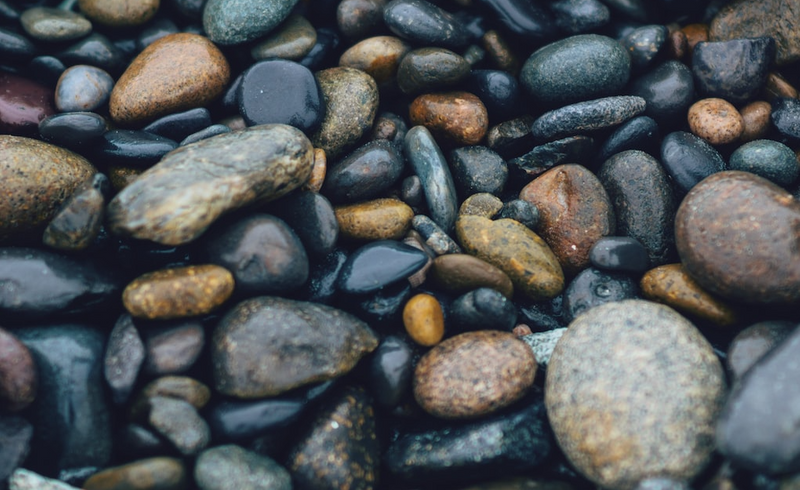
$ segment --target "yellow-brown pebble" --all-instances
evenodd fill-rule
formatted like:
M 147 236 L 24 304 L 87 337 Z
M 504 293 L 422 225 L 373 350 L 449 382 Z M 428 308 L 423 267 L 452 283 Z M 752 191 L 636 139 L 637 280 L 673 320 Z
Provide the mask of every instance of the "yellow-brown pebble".
M 688 122 L 692 133 L 714 145 L 721 145 L 737 141 L 741 136 L 744 130 L 744 122 L 742 116 L 733 105 L 723 99 L 715 98 L 706 98 L 698 101 L 691 106 L 688 113 Z
M 403 311 L 403 321 L 406 331 L 409 335 L 417 344 L 428 347 L 438 344 L 442 339 L 444 335 L 444 318 L 442 309 L 440 304 L 436 298 L 428 294 L 416 294 L 406 304 Z
M 692 317 L 704 319 L 720 326 L 728 326 L 737 323 L 737 315 L 731 306 L 713 296 L 699 286 L 686 272 L 681 263 L 660 266 L 649 271 L 642 277 L 640 285 L 645 298 L 665 304 Z
M 406 204 L 400 200 L 388 198 L 384 198 L 335 208 L 335 215 L 340 227 L 340 235 L 347 238 L 361 240 L 397 240 L 402 238 L 408 230 L 414 215 L 413 210 Z
M 447 254 L 436 257 L 433 262 L 432 276 L 439 286 L 448 291 L 462 293 L 483 287 L 495 289 L 509 299 L 513 296 L 513 284 L 507 274 L 493 265 L 479 258 L 465 254 Z
M 108 26 L 135 26 L 140 25 L 148 21 L 155 15 L 159 8 L 160 0 L 78 0 L 78 5 L 85 16 L 94 22 Z
M 230 272 L 219 266 L 209 264 L 159 270 L 145 274 L 137 278 L 126 287 L 123 293 L 123 303 L 125 308 L 134 317 L 152 320 L 178 318 L 200 315 L 211 312 L 225 302 L 234 290 L 234 279 Z
M 743 132 L 740 138 L 741 143 L 752 141 L 763 138 L 769 129 L 770 125 L 771 106 L 768 102 L 762 101 L 754 101 L 741 109 L 740 113 L 742 117 L 744 126 Z
M 327 158 L 324 150 L 320 148 L 314 148 L 314 154 L 313 165 L 311 175 L 309 179 L 302 187 L 303 190 L 314 192 L 319 192 L 324 182 L 327 171 Z
M 340 59 L 339 66 L 351 67 L 364 71 L 374 78 L 379 87 L 395 80 L 400 61 L 411 49 L 409 45 L 397 37 L 387 36 L 376 36 L 359 42 L 343 53 Z
M 460 91 L 442 93 L 421 95 L 414 100 L 409 108 L 410 118 L 413 125 L 424 125 L 438 139 L 459 145 L 476 145 L 484 138 L 488 129 L 488 111 L 479 98 L 471 93 Z
M 113 165 L 108 165 L 108 176 L 113 188 L 117 192 L 119 192 L 138 178 L 138 176 L 144 172 L 147 168 L 141 168 Z
M 499 198 L 489 193 L 476 193 L 464 200 L 459 209 L 459 216 L 478 216 L 488 218 L 492 218 L 502 209 L 503 203 Z

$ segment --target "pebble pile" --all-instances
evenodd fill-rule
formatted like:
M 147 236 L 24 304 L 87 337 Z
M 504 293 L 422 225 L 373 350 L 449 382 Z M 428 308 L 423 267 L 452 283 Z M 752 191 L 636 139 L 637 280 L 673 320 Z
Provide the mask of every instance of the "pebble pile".
M 800 488 L 800 99 L 800 0 L 48 0 L 0 0 L 0 490 L 421 490 L 790 490 Z

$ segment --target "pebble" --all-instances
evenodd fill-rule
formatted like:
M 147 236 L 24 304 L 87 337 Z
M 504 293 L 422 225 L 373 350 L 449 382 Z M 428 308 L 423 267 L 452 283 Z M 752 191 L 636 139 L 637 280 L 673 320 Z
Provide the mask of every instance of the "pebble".
M 421 293 L 412 297 L 405 305 L 403 309 L 403 323 L 406 331 L 413 341 L 422 346 L 429 347 L 436 345 L 441 341 L 445 333 L 445 323 L 444 316 L 441 305 L 435 297 L 428 294 Z
M 532 351 L 511 333 L 485 330 L 465 333 L 451 337 L 440 343 L 422 357 L 415 368 L 413 381 L 414 397 L 425 411 L 437 417 L 451 419 L 471 419 L 491 414 L 522 398 L 532 386 L 537 366 Z
M 455 299 L 451 304 L 448 310 L 448 326 L 458 332 L 485 330 L 511 331 L 517 323 L 517 313 L 515 305 L 501 293 L 494 289 L 483 287 L 471 291 Z
M 571 163 L 589 163 L 595 154 L 595 143 L 593 138 L 578 135 L 568 137 L 533 147 L 529 152 L 508 161 L 510 168 L 518 173 L 523 171 L 527 176 L 535 177 L 556 166 Z
M 451 151 L 448 156 L 448 161 L 456 188 L 460 196 L 466 197 L 473 194 L 486 192 L 492 194 L 499 195 L 505 187 L 508 176 L 508 168 L 506 162 L 495 152 L 484 146 L 464 146 Z
M 145 347 L 139 332 L 131 316 L 127 314 L 122 314 L 109 334 L 104 356 L 103 367 L 104 378 L 110 389 L 113 402 L 118 405 L 125 403 L 131 395 L 146 354 Z
M 44 477 L 38 474 L 20 467 L 13 473 L 8 481 L 8 485 L 9 490 L 80 490 L 58 480 Z
M 558 342 L 568 328 L 555 328 L 555 329 L 523 335 L 519 339 L 527 344 L 533 352 L 539 366 L 546 367 L 549 363 L 553 351 Z
M 105 36 L 99 33 L 93 33 L 88 36 L 76 42 L 57 54 L 59 59 L 66 65 L 84 64 L 93 66 L 103 69 L 117 77 L 125 68 L 126 60 L 126 54 Z
M 610 19 L 610 12 L 607 6 L 597 0 L 558 0 L 549 4 L 549 10 L 553 14 L 556 24 L 563 33 L 571 35 L 595 31 L 609 23 Z
M 676 131 L 665 136 L 662 141 L 661 148 L 661 163 L 675 185 L 683 192 L 688 192 L 695 186 L 704 179 L 715 173 L 722 172 L 726 167 L 725 162 L 719 153 L 706 141 L 688 132 Z
M 36 82 L 4 71 L 0 71 L 0 131 L 3 135 L 34 136 L 37 131 L 39 123 L 47 117 L 56 113 L 52 90 Z
M 407 132 L 404 141 L 404 151 L 411 168 L 420 179 L 425 196 L 430 216 L 428 216 L 446 232 L 450 232 L 455 224 L 457 209 L 457 197 L 454 183 L 446 160 L 433 136 L 428 129 L 423 126 L 415 126 Z
M 62 205 L 58 212 L 44 230 L 42 242 L 52 248 L 67 251 L 83 250 L 90 246 L 99 235 L 103 220 L 106 201 L 106 196 L 110 194 L 110 183 L 103 173 L 97 173 L 89 180 L 80 185 Z
M 144 274 L 127 285 L 123 293 L 123 303 L 125 308 L 133 317 L 154 320 L 179 318 L 206 314 L 216 309 L 228 299 L 233 292 L 234 286 L 234 278 L 228 270 L 216 265 L 207 264 L 160 270 Z
M 231 132 L 231 129 L 227 126 L 223 124 L 213 124 L 201 130 L 191 134 L 179 142 L 179 146 L 185 146 L 215 136 Z
M 251 50 L 251 56 L 256 60 L 265 60 L 271 58 L 278 58 L 295 61 L 303 59 L 311 50 L 315 44 L 317 39 L 316 31 L 304 16 L 292 15 L 284 21 L 280 28 L 264 40 L 256 44 Z
M 607 96 L 615 95 L 621 92 L 629 80 L 631 65 L 630 57 L 622 46 L 616 41 L 608 37 L 595 34 L 581 34 L 548 44 L 533 53 L 524 64 L 520 76 L 520 82 L 536 103 L 549 107 L 557 107 Z
M 800 204 L 786 191 L 765 179 L 752 174 L 738 171 L 725 171 L 703 181 L 682 202 L 675 219 L 676 244 L 686 271 L 705 289 L 728 300 L 753 304 L 788 304 L 800 299 L 800 262 L 791 223 L 798 219 Z
M 747 372 L 761 359 L 768 353 L 783 342 L 785 338 L 789 336 L 796 327 L 795 323 L 783 321 L 763 321 L 747 327 L 737 334 L 730 343 L 726 355 L 726 367 L 734 381 L 740 381 Z
M 185 111 L 171 114 L 162 117 L 144 127 L 143 131 L 151 133 L 176 141 L 181 141 L 193 134 L 206 128 L 212 124 L 210 112 L 205 108 L 196 108 Z
M 576 103 L 547 112 L 534 121 L 532 128 L 532 135 L 541 140 L 554 140 L 566 137 L 615 127 L 644 112 L 646 104 L 644 99 L 637 96 L 616 96 Z
M 356 142 L 369 131 L 373 123 L 378 109 L 379 97 L 377 85 L 374 79 L 363 71 L 345 67 L 337 67 L 319 71 L 314 75 L 322 92 L 325 104 L 325 115 L 320 127 L 310 138 L 314 145 L 324 150 L 328 158 L 335 159 L 351 149 Z
M 633 30 L 623 38 L 620 42 L 627 51 L 631 59 L 631 68 L 635 71 L 640 71 L 646 69 L 659 54 L 661 50 L 665 45 L 668 34 L 668 30 L 666 26 L 660 25 L 646 25 Z
M 281 205 L 270 209 L 275 215 L 284 220 L 299 238 L 307 254 L 314 258 L 324 257 L 331 253 L 336 245 L 339 234 L 339 227 L 333 207 L 326 197 L 316 192 L 296 192 L 276 202 Z
M 504 121 L 520 114 L 523 95 L 516 78 L 507 72 L 499 70 L 471 70 L 469 75 L 466 79 L 466 90 L 478 96 L 485 106 L 488 112 L 490 121 Z
M 765 136 L 770 127 L 770 116 L 772 111 L 772 107 L 768 102 L 762 101 L 755 101 L 741 108 L 740 113 L 743 119 L 744 129 L 739 141 L 747 142 L 762 138 Z
M 135 167 L 148 167 L 157 163 L 168 153 L 175 149 L 179 145 L 175 141 L 150 133 L 140 130 L 115 129 L 104 132 L 92 150 L 94 159 L 112 164 Z
M 161 397 L 181 400 L 189 404 L 197 410 L 203 409 L 209 401 L 211 394 L 209 388 L 202 383 L 186 376 L 163 376 L 157 378 L 146 385 L 142 389 L 139 395 L 131 406 L 131 415 L 135 418 L 139 418 L 141 414 L 150 411 L 149 400 L 154 397 Z
M 351 294 L 363 294 L 372 293 L 392 284 L 402 281 L 418 271 L 427 264 L 429 258 L 426 253 L 403 243 L 389 240 L 370 242 L 354 251 L 348 258 L 342 267 L 337 282 L 337 286 L 340 291 Z
M 689 108 L 688 117 L 689 126 L 693 134 L 705 140 L 712 145 L 722 145 L 735 142 L 740 138 L 744 130 L 744 122 L 742 116 L 731 103 L 723 99 L 715 98 L 706 98 L 696 102 Z
M 772 111 L 770 117 L 773 126 L 781 136 L 787 138 L 790 142 L 794 143 L 800 140 L 800 101 L 794 99 L 780 98 L 772 101 Z
M 38 387 L 38 376 L 35 362 L 29 350 L 13 333 L 0 328 L 0 366 L 0 408 L 5 412 L 17 412 L 26 408 L 35 400 Z M 6 438 L 0 435 L 0 440 Z M 7 431 L 0 430 L 0 434 Z M 0 477 L 4 472 L 0 471 Z
M 621 125 L 608 137 L 599 150 L 594 158 L 594 161 L 601 164 L 613 156 L 624 151 L 631 150 L 640 150 L 650 154 L 656 154 L 661 140 L 661 133 L 658 124 L 655 120 L 648 116 L 639 116 L 629 120 Z M 566 161 L 562 163 L 570 163 Z
M 791 98 L 797 98 L 798 92 L 794 86 L 777 72 L 773 71 L 768 73 L 765 84 L 761 94 L 769 100 L 782 97 Z
M 391 198 L 383 198 L 349 205 L 341 206 L 335 208 L 336 219 L 339 224 L 340 236 L 344 238 L 356 240 L 397 240 L 403 237 L 410 228 L 414 212 L 408 205 L 399 200 Z
M 508 299 L 513 298 L 514 287 L 508 275 L 497 267 L 477 257 L 464 254 L 448 254 L 434 258 L 431 274 L 432 279 L 445 290 L 456 293 L 463 293 L 480 288 L 490 288 L 499 292 Z
M 154 17 L 160 6 L 160 0 L 114 0 L 110 1 L 96 0 L 78 0 L 77 2 L 80 9 L 89 19 L 99 24 L 110 27 L 116 27 L 137 26 L 145 23 Z
M 386 3 L 386 0 L 346 0 L 339 3 L 336 9 L 336 16 L 337 26 L 343 35 L 348 38 L 356 40 L 366 38 L 378 31 L 382 30 L 383 22 L 383 9 Z
M 681 312 L 689 317 L 708 321 L 718 326 L 727 327 L 736 324 L 739 319 L 737 313 L 731 305 L 714 297 L 697 284 L 687 273 L 681 264 L 668 264 L 656 268 L 649 271 L 642 276 L 640 284 L 643 296 L 647 299 L 667 305 Z
M 55 114 L 47 117 L 39 123 L 39 135 L 46 142 L 70 149 L 79 149 L 96 140 L 106 131 L 107 121 L 98 114 L 87 112 L 73 112 L 75 113 Z
M 457 18 L 433 4 L 425 0 L 392 0 L 383 7 L 383 18 L 386 25 L 391 31 L 399 37 L 418 44 L 437 46 L 447 48 L 460 48 L 466 46 L 469 41 L 469 35 L 467 29 Z
M 38 50 L 35 44 L 22 34 L 11 30 L 0 28 L 0 52 L 4 57 L 4 59 L 13 60 L 25 60 L 35 56 Z
M 321 192 L 334 203 L 357 202 L 381 196 L 390 188 L 398 182 L 404 170 L 404 161 L 400 152 L 391 142 L 384 140 L 376 140 L 363 145 L 341 160 L 329 170 Z
M 276 395 L 297 387 L 338 377 L 350 371 L 360 358 L 377 347 L 378 339 L 365 323 L 351 315 L 328 306 L 273 297 L 258 297 L 238 303 L 225 315 L 214 330 L 211 351 L 216 391 L 225 395 L 240 398 L 259 398 Z
M 369 390 L 373 395 L 377 404 L 386 407 L 395 407 L 403 400 L 410 391 L 413 372 L 413 366 L 412 362 L 413 354 L 411 346 L 401 336 L 391 335 L 384 338 L 372 355 L 370 362 L 367 386 Z
M 221 95 L 230 78 L 230 68 L 223 54 L 206 37 L 188 33 L 177 33 L 162 38 L 148 46 L 135 58 L 115 84 L 110 97 L 109 108 L 112 119 L 120 125 L 142 125 L 165 115 L 207 105 Z
M 623 272 L 642 273 L 649 269 L 650 263 L 648 251 L 637 239 L 625 236 L 615 237 L 610 236 L 599 239 L 590 250 L 589 259 L 593 266 L 597 268 L 614 272 Z
M 526 152 L 535 142 L 531 130 L 531 125 L 534 120 L 533 116 L 526 115 L 500 123 L 490 128 L 487 134 L 487 146 L 498 153 L 501 157 L 508 159 L 518 156 Z
M 724 372 L 710 345 L 691 323 L 667 307 L 640 300 L 626 300 L 596 307 L 574 321 L 558 343 L 548 364 L 545 388 L 545 400 L 549 420 L 559 445 L 575 468 L 597 485 L 612 489 L 632 489 L 639 481 L 655 476 L 689 480 L 701 472 L 711 457 L 716 418 L 725 396 Z
M 642 97 L 646 103 L 644 114 L 652 118 L 660 125 L 666 127 L 671 127 L 685 121 L 686 112 L 694 100 L 695 84 L 692 72 L 686 65 L 678 61 L 672 60 L 661 64 L 632 81 L 628 91 L 630 95 Z
M 146 357 L 142 366 L 142 372 L 146 375 L 160 376 L 183 373 L 190 370 L 198 360 L 205 345 L 205 332 L 200 322 L 186 322 L 186 323 L 158 328 L 151 328 L 145 331 L 144 340 L 144 346 Z
M 107 209 L 110 228 L 116 233 L 154 241 L 167 245 L 178 245 L 196 239 L 219 216 L 229 211 L 256 201 L 262 202 L 275 199 L 302 185 L 310 175 L 313 162 L 313 148 L 303 133 L 293 127 L 282 125 L 264 125 L 222 135 L 179 148 L 140 176 L 113 199 Z
M 589 265 L 589 251 L 599 239 L 605 236 L 613 235 L 616 223 L 613 209 L 607 193 L 596 176 L 582 166 L 574 164 L 568 164 L 553 168 L 524 187 L 520 193 L 520 199 L 530 202 L 536 206 L 539 211 L 539 232 L 558 259 L 566 276 L 573 276 Z
M 460 216 L 456 226 L 457 239 L 465 251 L 499 268 L 509 276 L 516 290 L 535 300 L 549 299 L 559 294 L 564 289 L 564 274 L 557 258 L 545 241 L 525 226 L 513 220 L 503 219 L 495 221 L 480 216 Z
M 464 80 L 470 73 L 471 66 L 463 57 L 447 49 L 441 48 L 427 47 L 410 51 L 402 57 L 397 68 L 397 80 L 399 88 L 403 93 L 411 95 L 442 89 L 456 84 Z
M 298 0 L 279 0 L 267 3 L 260 3 L 247 0 L 208 0 L 204 6 L 202 19 L 203 29 L 213 43 L 224 45 L 237 45 L 258 39 L 270 33 L 288 17 Z
M 749 172 L 769 180 L 785 188 L 793 184 L 800 176 L 800 164 L 794 152 L 787 146 L 779 142 L 771 140 L 755 140 L 742 145 L 731 154 L 729 161 L 729 169 Z
M 480 0 L 480 4 L 491 12 L 500 24 L 517 37 L 527 43 L 538 45 L 554 37 L 557 32 L 556 25 L 552 15 L 540 5 L 525 1 Z
M 629 275 L 595 269 L 590 267 L 579 273 L 569 284 L 563 295 L 563 316 L 565 321 L 570 322 L 585 312 L 603 304 L 638 298 L 639 294 L 637 284 Z
M 358 69 L 365 72 L 374 78 L 380 89 L 390 87 L 397 82 L 397 73 L 401 60 L 405 59 L 411 48 L 409 44 L 394 36 L 376 36 L 360 41 L 349 48 L 340 56 L 339 66 Z M 347 4 L 347 0 L 340 2 L 340 9 Z
M 65 9 L 42 7 L 33 7 L 24 11 L 19 19 L 25 32 L 34 39 L 49 42 L 67 41 L 82 38 L 92 31 L 92 23 L 82 15 Z
M 185 401 L 173 398 L 155 396 L 148 399 L 150 410 L 148 422 L 159 434 L 165 438 L 184 456 L 194 456 L 207 447 L 210 441 L 210 430 L 207 424 L 192 405 Z
M 169 457 L 155 457 L 131 462 L 123 465 L 105 469 L 92 475 L 82 486 L 85 490 L 115 490 L 149 488 L 157 488 L 161 490 L 177 490 L 185 488 L 187 478 L 186 471 L 180 460 Z
M 701 42 L 695 46 L 692 58 L 692 69 L 699 93 L 708 97 L 717 97 L 722 98 L 734 104 L 741 104 L 754 97 L 763 87 L 775 53 L 775 40 L 771 37 L 760 37 L 748 39 L 736 39 L 720 42 Z
M 455 241 L 438 226 L 438 225 L 425 215 L 416 215 L 412 220 L 412 227 L 418 233 L 424 242 L 436 255 L 453 254 L 461 253 L 461 249 Z
M 33 427 L 28 421 L 21 417 L 12 415 L 6 415 L 0 421 L 0 456 L 0 478 L 4 483 L 9 482 L 9 478 L 16 469 L 21 467 L 25 460 L 28 454 L 33 433 Z
M 277 490 L 288 490 L 292 488 L 290 474 L 286 469 L 270 458 L 242 448 L 236 445 L 226 445 L 215 447 L 204 451 L 198 456 L 194 471 L 194 478 L 200 490 L 232 490 L 236 489 L 247 490 L 264 489 Z
M 410 120 L 412 124 L 425 126 L 434 136 L 439 141 L 460 146 L 477 144 L 482 141 L 488 129 L 488 113 L 486 108 L 478 97 L 468 92 L 458 91 L 441 93 L 421 95 L 414 100 L 409 108 Z

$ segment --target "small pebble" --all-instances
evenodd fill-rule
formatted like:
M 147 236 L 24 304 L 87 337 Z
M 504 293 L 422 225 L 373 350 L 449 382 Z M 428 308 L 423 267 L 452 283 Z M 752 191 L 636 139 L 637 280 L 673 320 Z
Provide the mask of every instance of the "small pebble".
M 729 161 L 730 170 L 746 171 L 767 179 L 785 188 L 790 186 L 800 177 L 800 164 L 794 152 L 787 146 L 779 142 L 771 140 L 755 140 L 742 145 L 731 154 Z
M 81 38 L 90 33 L 92 29 L 92 23 L 82 15 L 66 9 L 42 7 L 34 7 L 24 11 L 20 17 L 20 21 L 25 32 L 33 38 L 42 41 L 53 42 L 68 41 Z
M 258 488 L 273 490 L 292 490 L 291 477 L 287 470 L 272 459 L 235 445 L 224 445 L 205 450 L 198 456 L 194 470 L 194 478 L 200 490 L 254 490 Z
M 298 15 L 292 15 L 282 23 L 277 31 L 272 32 L 268 37 L 254 46 L 251 50 L 251 56 L 256 60 L 263 60 L 271 58 L 278 58 L 295 61 L 303 59 L 311 50 L 315 44 L 317 39 L 316 29 L 302 16 Z
M 155 15 L 159 8 L 160 0 L 114 0 L 110 1 L 98 0 L 78 0 L 78 5 L 81 11 L 91 20 L 105 26 L 114 27 L 137 26 L 143 24 L 149 20 Z
M 503 202 L 497 197 L 488 193 L 479 193 L 472 195 L 463 201 L 459 210 L 459 216 L 478 216 L 491 219 L 499 213 L 503 206 Z
M 743 107 L 740 111 L 743 121 L 744 128 L 740 140 L 745 143 L 751 141 L 761 138 L 765 136 L 770 127 L 770 122 L 771 106 L 768 102 L 762 101 L 755 101 Z
M 121 490 L 125 488 L 136 489 L 140 488 L 155 487 L 161 490 L 178 490 L 185 487 L 187 480 L 186 470 L 180 460 L 167 457 L 156 457 L 132 462 L 124 465 L 105 469 L 92 475 L 82 486 L 85 490 Z
M 745 328 L 734 337 L 729 346 L 726 357 L 726 367 L 735 380 L 741 380 L 744 374 L 769 352 L 779 345 L 796 327 L 795 323 L 783 321 L 763 321 Z
M 157 432 L 170 441 L 183 456 L 194 456 L 204 449 L 210 442 L 210 430 L 206 422 L 197 412 L 193 406 L 182 400 L 157 396 L 149 398 L 150 411 L 148 420 L 150 424 Z
M 590 251 L 589 258 L 593 266 L 609 271 L 643 273 L 650 267 L 650 261 L 648 256 L 648 252 L 642 244 L 634 238 L 628 237 L 604 237 L 597 241 Z
M 566 106 L 547 112 L 534 121 L 531 129 L 533 136 L 541 140 L 554 140 L 573 135 L 584 134 L 617 126 L 632 118 L 645 112 L 646 100 L 637 96 L 616 96 L 582 102 Z
M 514 287 L 508 276 L 503 271 L 491 264 L 474 256 L 463 254 L 449 254 L 437 257 L 433 262 L 432 277 L 441 287 L 448 291 L 462 293 L 483 287 L 495 289 L 509 299 L 513 296 Z
M 446 232 L 451 232 L 455 223 L 457 211 L 457 197 L 454 183 L 446 160 L 432 134 L 425 126 L 415 126 L 406 133 L 403 149 L 412 169 L 420 179 L 429 211 L 429 217 L 435 222 Z
M 426 245 L 437 255 L 461 253 L 461 249 L 455 241 L 448 235 L 434 222 L 426 216 L 422 215 L 416 215 L 412 220 L 412 226 L 420 235 Z
M 425 0 L 392 0 L 383 9 L 383 16 L 386 26 L 399 37 L 419 44 L 439 46 L 446 48 L 457 48 L 465 46 L 468 41 L 468 33 L 465 27 L 457 18 L 433 4 Z
M 489 288 L 478 288 L 459 297 L 452 302 L 448 310 L 448 325 L 458 332 L 484 330 L 492 330 L 511 331 L 516 323 L 517 319 L 517 313 L 516 308 L 512 302 L 497 290 Z
M 479 98 L 471 93 L 458 91 L 421 95 L 414 100 L 409 109 L 409 117 L 412 124 L 425 126 L 439 142 L 460 145 L 475 145 L 482 141 L 488 129 L 488 112 Z
M 248 0 L 208 0 L 203 8 L 203 16 L 202 20 L 203 28 L 211 42 L 223 45 L 237 45 L 257 39 L 270 33 L 289 16 L 298 0 L 281 0 L 263 4 L 252 2 Z
M 744 131 L 744 122 L 742 116 L 731 103 L 719 98 L 708 98 L 697 101 L 689 108 L 688 121 L 692 133 L 713 145 L 724 145 L 738 140 Z
M 556 328 L 556 329 L 533 333 L 527 333 L 519 338 L 530 347 L 533 352 L 538 364 L 545 367 L 548 365 L 554 349 L 558 342 L 566 331 L 566 328 Z
M 639 291 L 636 283 L 629 275 L 613 272 L 603 271 L 590 267 L 579 273 L 569 284 L 563 295 L 563 316 L 565 321 L 570 322 L 582 314 L 598 306 L 609 303 L 638 298 Z
M 38 387 L 38 375 L 35 361 L 29 349 L 12 333 L 0 328 L 0 374 L 0 408 L 5 411 L 14 412 L 20 411 L 30 405 L 35 400 Z M 0 440 L 5 439 L 1 435 Z
M 720 154 L 706 141 L 688 132 L 676 131 L 665 136 L 662 141 L 660 154 L 662 165 L 679 189 L 686 193 L 704 179 L 715 173 L 725 170 L 725 162 Z
M 410 299 L 403 308 L 403 323 L 406 331 L 412 339 L 418 344 L 427 347 L 431 347 L 439 343 L 443 338 L 445 331 L 444 318 L 442 308 L 440 304 L 435 297 L 427 294 L 417 294 Z
M 414 213 L 410 206 L 397 199 L 385 198 L 350 205 L 340 206 L 334 209 L 339 226 L 341 237 L 357 240 L 396 240 L 402 238 L 410 228 Z
M 376 36 L 361 41 L 353 45 L 342 54 L 339 61 L 339 66 L 349 67 L 361 70 L 373 77 L 381 89 L 391 86 L 397 82 L 397 73 L 401 60 L 405 59 L 411 48 L 407 43 L 397 37 L 389 36 Z M 350 2 L 363 1 L 369 0 L 349 0 Z M 345 5 L 346 1 L 342 1 L 339 6 Z
M 456 84 L 464 79 L 470 72 L 470 65 L 464 58 L 449 50 L 442 48 L 433 48 L 429 47 L 410 51 L 400 60 L 397 70 L 397 80 L 400 90 L 404 93 L 411 95 L 438 90 Z

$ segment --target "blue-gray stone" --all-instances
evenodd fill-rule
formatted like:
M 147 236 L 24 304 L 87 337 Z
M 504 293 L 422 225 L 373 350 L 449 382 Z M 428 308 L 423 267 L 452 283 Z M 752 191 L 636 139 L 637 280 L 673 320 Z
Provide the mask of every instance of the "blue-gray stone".
M 409 163 L 414 171 L 419 177 L 426 197 L 431 219 L 439 225 L 446 232 L 452 231 L 454 226 L 458 208 L 455 186 L 445 158 L 430 132 L 423 126 L 415 126 L 407 132 L 404 143 L 404 150 Z
M 553 140 L 569 136 L 587 133 L 616 126 L 644 112 L 646 105 L 644 98 L 633 96 L 613 96 L 569 105 L 546 113 L 535 120 L 532 126 L 532 132 L 535 137 L 541 140 Z
M 647 116 L 640 116 L 632 119 L 623 124 L 610 135 L 603 144 L 598 153 L 595 154 L 594 162 L 600 164 L 617 153 L 629 150 L 639 150 L 644 151 L 650 154 L 656 154 L 660 143 L 661 135 L 658 125 L 655 120 Z
M 208 0 L 203 12 L 203 27 L 210 40 L 217 44 L 226 45 L 241 44 L 264 36 L 274 29 L 289 16 L 298 0 Z
M 800 174 L 800 165 L 794 152 L 787 146 L 779 142 L 771 140 L 757 140 L 745 144 L 738 148 L 730 157 L 729 164 L 730 170 L 738 170 L 750 172 L 770 180 L 779 185 L 786 187 L 794 183 Z
M 438 255 L 453 253 L 462 253 L 461 249 L 457 243 L 448 235 L 434 222 L 428 217 L 424 215 L 416 215 L 412 220 L 412 226 L 420 235 L 426 244 Z
M 583 313 L 595 307 L 608 303 L 637 298 L 640 296 L 637 284 L 630 275 L 619 273 L 602 271 L 591 267 L 584 270 L 575 277 L 564 292 L 563 309 L 565 319 L 570 322 Z
M 223 124 L 214 124 L 204 129 L 191 134 L 182 140 L 179 144 L 181 147 L 215 136 L 231 132 L 231 128 Z
M 694 81 L 691 70 L 684 64 L 678 61 L 673 60 L 663 63 L 632 82 L 628 90 L 628 94 L 643 97 L 647 104 L 645 114 L 660 124 L 670 124 L 685 123 L 687 111 L 694 100 Z
M 623 38 L 620 42 L 628 52 L 631 58 L 631 65 L 634 70 L 639 70 L 647 68 L 656 57 L 664 45 L 668 35 L 668 29 L 663 25 L 647 25 L 635 29 Z
M 597 0 L 557 0 L 548 5 L 555 19 L 557 26 L 566 34 L 572 35 L 590 32 L 602 27 L 608 23 L 610 19 L 610 11 L 604 4 Z
M 699 93 L 708 97 L 722 98 L 736 105 L 743 103 L 757 95 L 765 81 L 776 52 L 775 40 L 769 36 L 749 39 L 735 39 L 727 41 L 698 43 L 694 49 L 691 66 Z
M 800 100 L 792 98 L 780 98 L 772 102 L 772 111 L 770 117 L 772 123 L 776 130 L 783 136 L 794 142 L 800 141 Z
M 56 106 L 60 112 L 90 112 L 104 107 L 108 102 L 115 80 L 104 70 L 93 66 L 83 65 L 69 67 L 58 80 L 55 96 Z
M 451 151 L 448 158 L 457 190 L 463 200 L 475 193 L 487 193 L 498 195 L 502 192 L 508 178 L 508 167 L 505 161 L 494 151 L 484 146 L 466 146 Z
M 254 452 L 248 451 L 237 445 L 225 445 L 209 449 L 200 454 L 194 469 L 195 480 L 201 489 L 210 490 L 246 489 L 261 488 L 273 490 L 292 490 L 291 477 L 287 470 L 272 459 Z
M 725 162 L 719 153 L 707 142 L 691 133 L 681 131 L 677 131 L 667 135 L 662 141 L 661 150 L 661 163 L 674 182 L 682 191 L 687 192 L 701 181 L 712 174 L 725 170 Z
M 92 29 L 92 24 L 87 18 L 80 14 L 65 9 L 44 7 L 34 7 L 23 12 L 20 18 L 23 29 L 33 38 L 38 40 L 55 42 L 72 40 L 80 38 L 90 33 Z
M 464 47 L 469 41 L 469 35 L 467 29 L 456 17 L 425 0 L 393 0 L 384 7 L 383 14 L 385 24 L 393 33 L 400 37 L 423 45 L 456 48 Z

